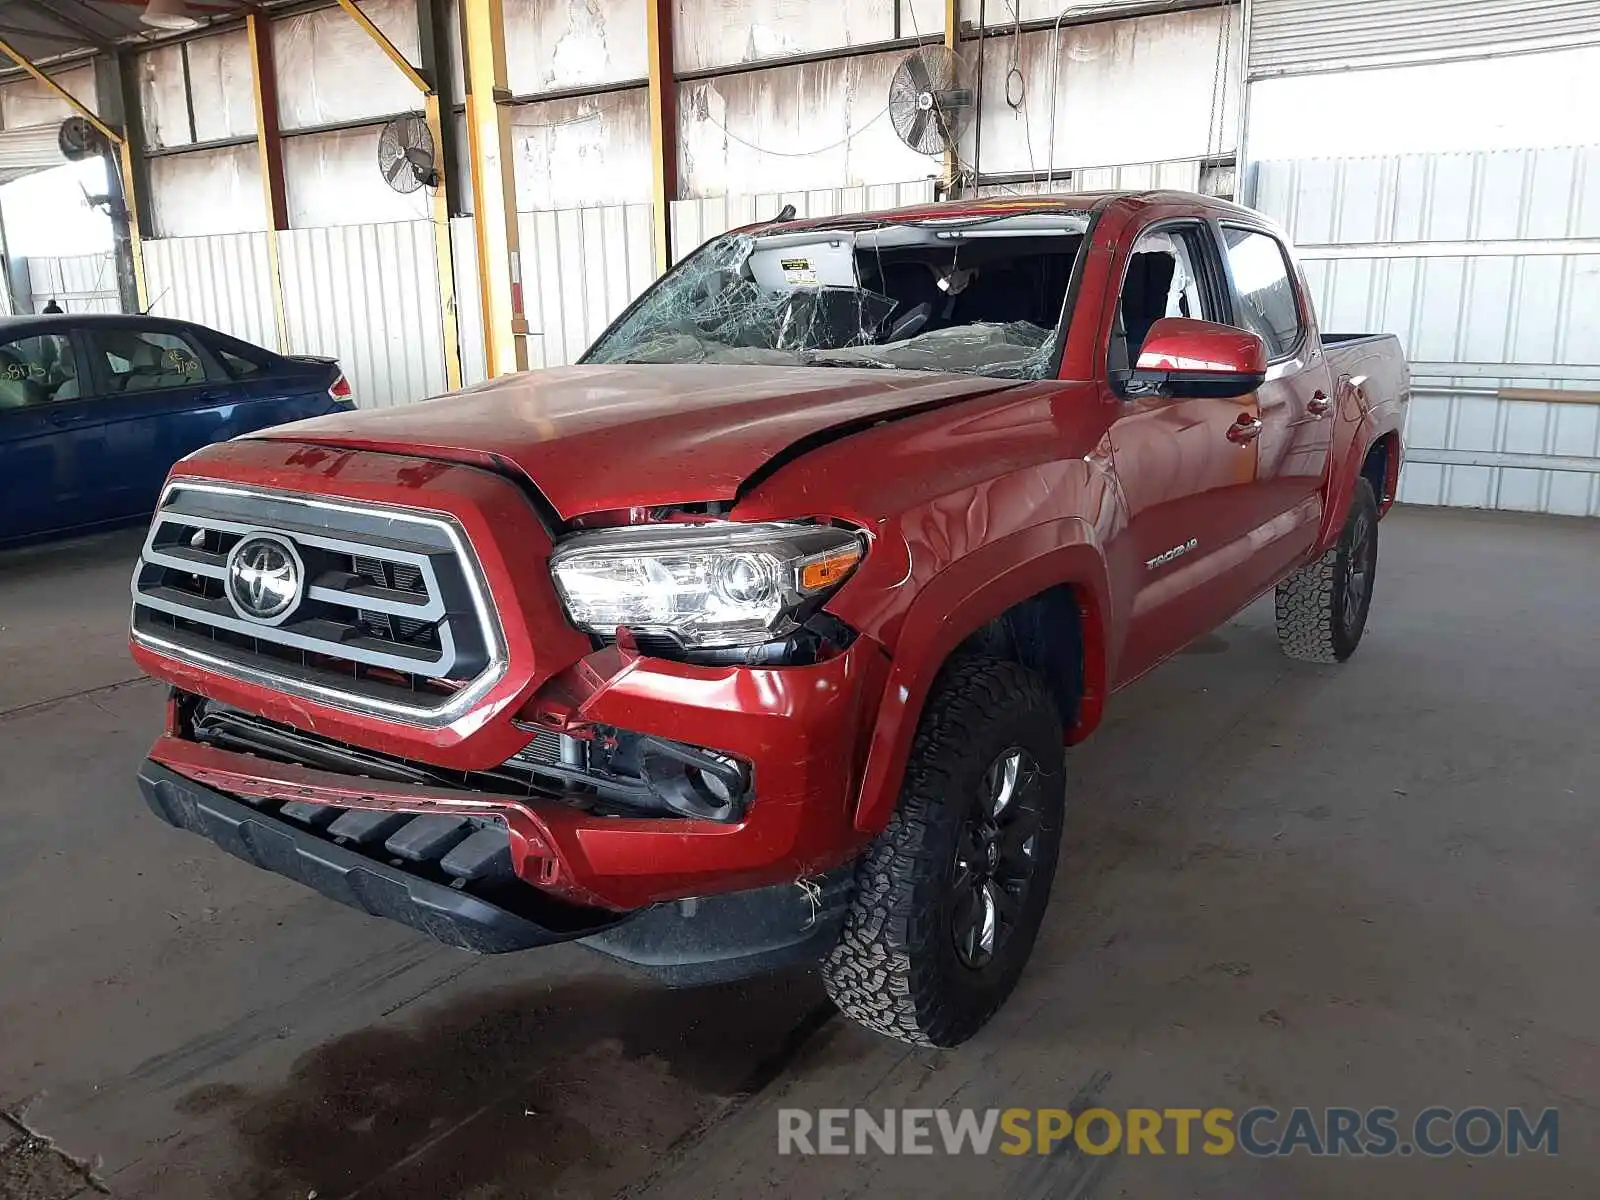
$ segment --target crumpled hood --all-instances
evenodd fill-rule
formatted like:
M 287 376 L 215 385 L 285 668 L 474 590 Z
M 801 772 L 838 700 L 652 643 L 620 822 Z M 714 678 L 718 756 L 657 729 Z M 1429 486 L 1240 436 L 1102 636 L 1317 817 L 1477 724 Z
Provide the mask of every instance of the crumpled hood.
M 448 396 L 409 406 L 333 414 L 271 429 L 249 436 L 513 467 L 530 479 L 564 519 L 607 509 L 733 499 L 744 481 L 786 449 L 829 431 L 1015 387 L 1014 380 L 890 370 L 714 365 L 616 365 L 567 367 L 512 375 Z

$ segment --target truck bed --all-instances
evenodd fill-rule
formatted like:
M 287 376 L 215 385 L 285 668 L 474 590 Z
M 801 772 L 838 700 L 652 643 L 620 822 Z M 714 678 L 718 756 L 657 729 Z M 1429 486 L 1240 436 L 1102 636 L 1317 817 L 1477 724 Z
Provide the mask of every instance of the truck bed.
M 1336 384 L 1347 378 L 1358 382 L 1372 408 L 1402 403 L 1409 397 L 1409 369 L 1399 338 L 1391 334 L 1322 334 L 1322 342 L 1328 365 Z

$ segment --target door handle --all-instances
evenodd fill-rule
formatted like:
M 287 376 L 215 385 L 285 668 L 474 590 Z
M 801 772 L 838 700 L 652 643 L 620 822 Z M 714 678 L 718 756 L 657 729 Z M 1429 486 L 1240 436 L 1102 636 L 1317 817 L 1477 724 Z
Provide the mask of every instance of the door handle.
M 1332 404 L 1326 393 L 1319 389 L 1315 392 L 1307 403 L 1307 410 L 1312 416 L 1320 418 L 1328 413 L 1332 409 Z
M 1226 435 L 1229 440 L 1239 444 L 1246 444 L 1255 440 L 1261 433 L 1264 427 L 1262 422 L 1257 418 L 1249 414 L 1241 414 L 1235 423 L 1229 426 Z

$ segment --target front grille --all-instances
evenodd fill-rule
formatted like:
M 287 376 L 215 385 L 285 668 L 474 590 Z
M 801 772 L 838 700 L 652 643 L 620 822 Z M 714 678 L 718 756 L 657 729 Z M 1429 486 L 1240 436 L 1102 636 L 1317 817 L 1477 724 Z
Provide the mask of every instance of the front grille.
M 169 487 L 153 520 L 133 582 L 133 633 L 136 639 L 181 660 L 266 686 L 349 708 L 426 724 L 448 723 L 478 700 L 504 671 L 503 639 L 475 558 L 458 525 L 446 515 L 347 504 L 279 493 L 184 482 Z M 304 571 L 295 605 L 277 621 L 254 619 L 230 597 L 227 582 L 231 555 L 241 540 L 266 533 L 292 548 Z

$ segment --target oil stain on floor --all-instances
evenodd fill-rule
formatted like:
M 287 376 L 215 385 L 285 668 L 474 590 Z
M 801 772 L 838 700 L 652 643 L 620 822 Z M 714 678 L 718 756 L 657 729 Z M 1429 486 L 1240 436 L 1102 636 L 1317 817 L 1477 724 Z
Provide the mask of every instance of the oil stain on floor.
M 773 1077 L 831 1012 L 814 977 L 787 974 L 736 985 L 676 990 L 610 980 L 493 991 L 432 1011 L 412 1025 L 383 1025 L 343 1036 L 302 1057 L 283 1084 L 259 1092 L 213 1083 L 189 1093 L 179 1107 L 190 1117 L 225 1114 L 239 1143 L 241 1165 L 219 1184 L 219 1200 L 413 1200 L 520 1200 L 524 1198 L 605 1196 L 650 1174 L 669 1150 Z

